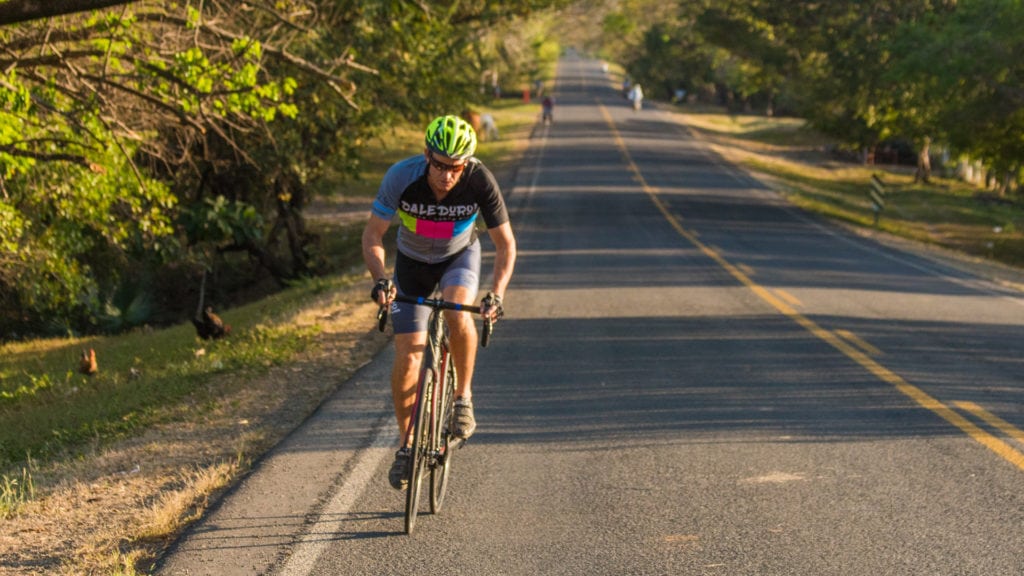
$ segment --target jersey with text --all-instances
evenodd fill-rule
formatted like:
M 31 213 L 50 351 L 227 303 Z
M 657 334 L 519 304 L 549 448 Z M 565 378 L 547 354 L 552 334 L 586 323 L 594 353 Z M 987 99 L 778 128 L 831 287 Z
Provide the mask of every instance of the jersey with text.
M 408 256 L 422 262 L 433 263 L 442 261 L 462 251 L 476 240 L 475 221 L 481 217 L 489 230 L 508 221 L 507 210 L 497 183 L 491 172 L 475 158 L 470 158 L 460 179 L 443 200 L 437 200 L 427 181 L 428 164 L 425 155 L 417 155 L 398 162 L 386 172 L 372 208 L 372 215 L 391 221 L 397 214 L 400 223 L 397 241 L 398 249 Z

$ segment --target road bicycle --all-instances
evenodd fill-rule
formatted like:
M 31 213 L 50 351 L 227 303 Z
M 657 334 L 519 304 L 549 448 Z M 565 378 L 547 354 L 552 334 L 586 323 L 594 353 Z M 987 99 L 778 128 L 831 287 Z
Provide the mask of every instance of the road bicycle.
M 408 471 L 408 486 L 406 494 L 405 533 L 412 534 L 417 518 L 422 481 L 428 469 L 430 473 L 429 501 L 431 514 L 440 513 L 445 498 L 454 450 L 463 444 L 463 440 L 454 435 L 454 407 L 457 376 L 449 348 L 448 328 L 442 310 L 453 310 L 480 314 L 480 307 L 449 302 L 442 299 L 400 296 L 395 297 L 394 301 L 430 307 L 427 342 L 423 355 L 413 414 L 406 436 L 412 438 Z M 493 326 L 485 317 L 479 345 L 486 347 L 489 343 Z M 378 314 L 378 329 L 384 332 L 388 318 L 388 306 L 382 306 Z

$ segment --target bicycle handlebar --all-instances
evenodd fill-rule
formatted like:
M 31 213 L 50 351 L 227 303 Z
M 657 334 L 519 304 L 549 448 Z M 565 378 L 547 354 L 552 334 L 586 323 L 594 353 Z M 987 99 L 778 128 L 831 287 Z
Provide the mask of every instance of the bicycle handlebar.
M 443 309 L 469 312 L 477 314 L 481 314 L 481 307 L 477 306 L 455 303 L 439 299 L 420 297 L 412 297 L 401 295 L 396 295 L 394 301 L 402 302 L 426 306 L 439 310 Z M 490 319 L 485 318 L 483 324 L 483 331 L 480 342 L 481 347 L 487 347 L 493 330 L 493 323 Z M 378 321 L 378 330 L 384 332 L 388 318 L 388 305 L 380 307 L 377 317 Z

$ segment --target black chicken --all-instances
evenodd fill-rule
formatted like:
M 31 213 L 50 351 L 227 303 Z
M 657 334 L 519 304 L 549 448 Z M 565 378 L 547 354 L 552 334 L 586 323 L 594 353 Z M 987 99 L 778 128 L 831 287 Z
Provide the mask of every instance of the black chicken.
M 231 326 L 224 323 L 222 319 L 216 314 L 215 314 L 210 306 L 204 306 L 206 275 L 206 271 L 204 270 L 201 282 L 199 303 L 197 309 L 196 315 L 192 320 L 199 337 L 205 340 L 218 339 L 228 335 L 231 331 Z
M 197 335 L 204 340 L 214 339 L 218 339 L 228 335 L 231 331 L 231 325 L 225 324 L 219 316 L 213 312 L 212 307 L 207 306 L 198 317 L 191 319 L 196 329 Z

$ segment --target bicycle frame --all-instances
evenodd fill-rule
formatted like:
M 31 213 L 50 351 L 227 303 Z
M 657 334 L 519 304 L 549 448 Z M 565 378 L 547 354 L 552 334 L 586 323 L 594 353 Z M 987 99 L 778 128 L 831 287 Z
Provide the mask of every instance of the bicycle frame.
M 451 310 L 480 313 L 480 307 L 447 302 L 442 299 L 399 297 L 395 301 L 427 306 L 432 308 L 428 323 L 427 340 L 422 359 L 412 417 L 405 437 L 412 438 L 406 505 L 405 526 L 406 533 L 412 534 L 418 511 L 421 484 L 425 470 L 430 469 L 430 507 L 432 513 L 439 513 L 443 503 L 449 475 L 452 450 L 460 446 L 463 441 L 453 435 L 455 393 L 457 378 L 448 343 L 448 333 L 443 311 Z M 481 345 L 485 346 L 491 332 L 491 323 L 485 319 Z M 383 331 L 387 318 L 387 310 L 383 306 L 378 316 L 379 328 Z

